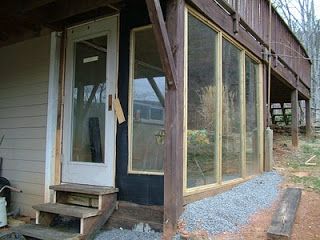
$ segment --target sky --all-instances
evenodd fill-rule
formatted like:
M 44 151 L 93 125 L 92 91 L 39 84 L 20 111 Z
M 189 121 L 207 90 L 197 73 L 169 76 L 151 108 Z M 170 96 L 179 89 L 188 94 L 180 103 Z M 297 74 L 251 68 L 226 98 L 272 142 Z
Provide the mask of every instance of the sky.
M 315 8 L 316 14 L 320 19 L 320 0 L 315 0 Z
M 292 13 L 296 15 L 298 18 L 299 14 L 297 10 L 294 9 L 296 9 L 298 5 L 297 0 L 292 0 L 290 1 L 292 5 L 291 7 Z M 320 19 L 320 0 L 314 0 L 315 8 L 315 12 L 316 16 Z

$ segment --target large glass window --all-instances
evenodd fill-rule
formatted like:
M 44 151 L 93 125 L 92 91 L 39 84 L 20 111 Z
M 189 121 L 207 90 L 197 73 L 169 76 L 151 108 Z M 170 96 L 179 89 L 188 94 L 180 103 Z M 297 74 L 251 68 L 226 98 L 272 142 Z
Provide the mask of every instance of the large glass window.
M 216 139 L 217 133 L 216 129 L 217 113 L 217 64 L 216 60 L 217 52 L 217 32 L 193 16 L 189 15 L 188 27 L 189 25 L 188 42 L 188 98 L 187 117 L 188 121 L 187 126 L 187 187 L 190 188 L 215 183 L 216 181 L 217 154 L 216 149 Z
M 223 85 L 222 96 L 222 147 L 222 177 L 223 181 L 227 181 L 241 177 L 241 112 L 240 107 L 241 101 L 240 92 L 241 68 L 240 57 L 241 51 L 232 44 L 232 43 L 223 38 L 222 70 L 222 81 Z
M 131 109 L 130 113 L 131 135 L 131 156 L 129 166 L 129 172 L 161 173 L 163 170 L 164 148 L 164 139 L 165 135 L 164 128 L 164 119 L 165 79 L 152 28 L 150 27 L 139 28 L 132 31 L 132 56 L 131 69 L 132 73 L 131 86 Z
M 214 25 L 207 21 L 193 10 L 189 10 L 187 28 L 187 68 L 185 100 L 187 105 L 185 114 L 187 119 L 185 129 L 185 144 L 187 148 L 185 156 L 185 186 L 187 195 L 200 187 L 207 188 L 211 184 L 219 184 L 249 176 L 259 173 L 260 168 L 261 130 L 262 117 L 258 114 L 261 107 L 259 103 L 259 63 L 243 48 L 217 29 Z
M 257 91 L 258 75 L 258 64 L 246 55 L 245 63 L 246 75 L 246 167 L 247 175 L 253 175 L 259 173 L 259 162 L 258 139 L 258 117 L 257 113 L 258 105 Z

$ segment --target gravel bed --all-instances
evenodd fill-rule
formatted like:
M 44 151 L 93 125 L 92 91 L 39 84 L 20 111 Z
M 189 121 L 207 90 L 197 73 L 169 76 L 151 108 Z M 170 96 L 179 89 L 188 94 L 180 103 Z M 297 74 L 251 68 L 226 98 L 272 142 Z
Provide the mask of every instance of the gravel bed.
M 236 232 L 241 226 L 247 224 L 249 219 L 252 215 L 260 210 L 270 207 L 279 194 L 279 190 L 278 187 L 282 180 L 281 176 L 275 172 L 269 172 L 248 181 L 224 193 L 195 202 L 187 205 L 181 219 L 186 224 L 185 229 L 186 231 L 191 232 L 199 230 L 203 230 L 211 234 L 216 234 L 224 232 Z
M 189 232 L 198 231 L 207 231 L 210 235 L 225 232 L 236 232 L 243 225 L 247 224 L 249 219 L 252 215 L 260 210 L 270 207 L 279 194 L 279 190 L 278 188 L 282 180 L 281 176 L 275 172 L 269 172 L 248 181 L 228 191 L 215 196 L 204 199 L 187 205 L 184 212 L 181 217 L 181 220 L 186 224 L 185 229 Z M 140 231 L 117 229 L 107 231 L 103 231 L 96 236 L 95 240 L 160 240 L 162 235 L 151 231 Z M 177 236 L 173 239 L 177 240 L 181 238 Z
M 142 232 L 130 230 L 114 229 L 115 230 L 106 231 L 102 232 L 96 236 L 95 240 L 161 240 L 161 236 L 163 236 L 159 233 L 149 232 Z

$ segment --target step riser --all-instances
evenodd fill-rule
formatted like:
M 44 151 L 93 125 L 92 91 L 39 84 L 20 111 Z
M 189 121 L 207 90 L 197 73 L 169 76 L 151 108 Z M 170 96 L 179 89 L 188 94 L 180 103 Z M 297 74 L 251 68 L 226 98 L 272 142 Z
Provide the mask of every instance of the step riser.
M 99 217 L 95 217 L 83 219 L 81 219 L 80 229 L 80 233 L 84 235 L 90 235 L 94 233 L 100 229 L 106 222 L 110 217 L 114 211 L 116 207 L 117 195 L 115 192 L 114 194 L 110 194 L 105 196 L 101 196 L 99 197 L 104 197 L 104 199 L 100 201 L 104 203 L 101 206 L 103 209 L 100 216 Z
M 55 196 L 54 201 L 55 203 L 59 203 L 66 204 L 75 205 L 93 208 L 99 208 L 99 196 L 93 195 L 89 195 L 76 193 L 62 192 L 55 192 Z
M 163 225 L 163 208 L 156 206 L 143 206 L 129 203 L 125 202 L 120 202 L 119 207 L 112 215 L 108 221 L 104 228 L 110 229 L 117 228 L 134 229 L 138 225 L 142 226 L 142 224 L 150 226 L 152 230 L 158 231 L 162 231 Z

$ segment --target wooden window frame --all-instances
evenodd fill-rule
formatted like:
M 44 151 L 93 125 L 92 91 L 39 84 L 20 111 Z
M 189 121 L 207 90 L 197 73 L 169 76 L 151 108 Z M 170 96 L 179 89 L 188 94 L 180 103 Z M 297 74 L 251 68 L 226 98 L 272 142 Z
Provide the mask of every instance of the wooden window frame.
M 162 176 L 164 175 L 164 171 L 160 172 L 151 171 L 135 170 L 132 169 L 133 151 L 133 91 L 134 75 L 135 69 L 134 71 L 135 59 L 135 33 L 141 31 L 147 30 L 148 29 L 152 29 L 152 26 L 153 25 L 149 24 L 144 26 L 133 28 L 131 29 L 130 36 L 130 56 L 129 73 L 128 106 L 128 163 L 127 172 L 128 174 L 139 175 L 147 175 Z
M 183 126 L 184 130 L 183 157 L 184 161 L 183 172 L 183 194 L 185 198 L 192 198 L 192 195 L 200 194 L 207 191 L 210 192 L 218 192 L 219 189 L 238 184 L 254 177 L 255 175 L 247 176 L 246 169 L 246 114 L 245 93 L 246 89 L 245 82 L 245 57 L 247 56 L 256 63 L 258 64 L 257 82 L 256 86 L 257 102 L 257 108 L 256 108 L 258 123 L 258 137 L 259 141 L 258 148 L 259 174 L 263 172 L 263 125 L 264 127 L 263 118 L 263 67 L 262 62 L 247 49 L 208 19 L 188 5 L 185 8 L 185 45 L 184 50 L 185 60 L 184 99 L 184 122 Z M 216 85 L 218 93 L 217 99 L 218 99 L 217 113 L 218 121 L 216 122 L 217 134 L 216 138 L 218 145 L 214 148 L 217 152 L 218 158 L 216 162 L 216 183 L 189 188 L 187 186 L 187 129 L 188 117 L 187 119 L 188 93 L 187 89 L 188 83 L 188 36 L 189 32 L 188 19 L 189 13 L 203 23 L 218 33 L 217 64 L 217 72 L 218 76 Z M 240 173 L 241 177 L 233 180 L 222 182 L 222 125 L 223 121 L 222 117 L 222 89 L 223 85 L 222 72 L 222 47 L 223 39 L 228 41 L 240 50 L 240 91 L 241 137 L 241 164 Z

